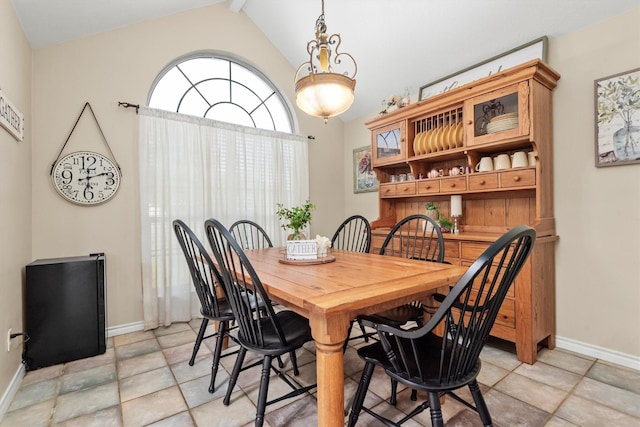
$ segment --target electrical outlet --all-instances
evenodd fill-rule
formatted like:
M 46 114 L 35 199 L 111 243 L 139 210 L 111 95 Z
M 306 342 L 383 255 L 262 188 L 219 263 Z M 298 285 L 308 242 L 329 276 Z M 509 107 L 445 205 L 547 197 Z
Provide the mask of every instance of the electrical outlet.
M 7 334 L 7 351 L 8 353 L 11 349 L 11 338 L 12 330 L 13 329 L 9 328 Z

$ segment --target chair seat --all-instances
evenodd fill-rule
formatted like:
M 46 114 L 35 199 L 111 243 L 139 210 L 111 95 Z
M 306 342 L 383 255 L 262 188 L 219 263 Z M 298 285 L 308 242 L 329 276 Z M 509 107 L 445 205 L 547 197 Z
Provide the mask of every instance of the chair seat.
M 312 340 L 310 327 L 308 319 L 292 311 L 286 310 L 274 314 L 281 327 L 287 345 L 283 346 L 273 327 L 272 322 L 266 318 L 261 321 L 263 337 L 263 347 L 254 347 L 248 340 L 244 339 L 241 332 L 238 335 L 238 340 L 245 345 L 251 350 L 261 354 L 269 354 L 273 356 L 287 353 L 300 347 L 305 343 Z
M 412 342 L 419 350 L 419 358 L 409 358 L 405 361 L 408 365 L 407 372 L 422 372 L 422 378 L 409 378 L 405 376 L 397 375 L 393 366 L 389 360 L 382 344 L 378 342 L 362 347 L 357 350 L 359 356 L 366 361 L 382 367 L 390 377 L 413 388 L 426 391 L 438 391 L 442 392 L 459 388 L 473 380 L 479 372 L 481 365 L 479 359 L 474 369 L 467 373 L 464 377 L 447 379 L 439 377 L 442 362 L 445 366 L 449 363 L 448 355 L 456 353 L 450 350 L 453 344 L 448 341 L 446 356 L 442 358 L 442 338 L 432 333 L 428 333 Z M 399 349 L 395 340 L 389 340 L 395 354 L 414 352 L 411 340 L 402 340 L 403 350 Z
M 231 308 L 227 300 L 220 298 L 218 301 L 218 307 L 219 313 L 216 315 L 207 312 L 203 306 L 200 311 L 203 316 L 208 318 L 212 318 L 217 321 L 229 321 L 234 320 L 234 316 L 232 312 Z
M 422 307 L 414 304 L 404 304 L 404 305 L 366 316 L 369 319 L 376 323 L 382 323 L 396 327 L 402 326 L 409 321 L 422 318 L 424 312 Z

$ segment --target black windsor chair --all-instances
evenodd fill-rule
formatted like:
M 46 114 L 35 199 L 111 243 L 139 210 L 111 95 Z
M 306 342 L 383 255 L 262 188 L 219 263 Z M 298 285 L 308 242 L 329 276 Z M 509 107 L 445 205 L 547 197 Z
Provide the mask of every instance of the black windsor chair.
M 232 224 L 229 228 L 230 233 L 244 250 L 267 248 L 268 247 L 273 247 L 272 242 L 267 233 L 261 226 L 254 222 L 249 220 L 239 220 Z
M 381 255 L 393 256 L 441 263 L 444 262 L 444 241 L 440 227 L 432 218 L 421 214 L 415 214 L 402 219 L 393 227 L 385 239 L 380 250 Z M 397 327 L 414 320 L 420 327 L 423 321 L 424 311 L 421 302 L 417 301 L 394 308 L 373 315 L 379 323 L 386 323 Z
M 408 330 L 372 322 L 364 316 L 359 320 L 378 331 L 379 341 L 359 349 L 358 354 L 366 362 L 353 403 L 348 422 L 349 427 L 355 426 L 362 409 L 389 426 L 398 426 L 426 409 L 430 409 L 432 427 L 444 426 L 441 409 L 440 395 L 447 394 L 477 412 L 484 426 L 492 426 L 491 417 L 476 379 L 481 369 L 480 355 L 507 292 L 531 252 L 536 236 L 535 229 L 523 224 L 507 232 L 481 254 L 443 299 L 441 304 L 430 320 L 423 326 Z M 394 422 L 362 406 L 376 365 L 382 367 L 391 378 L 415 390 L 427 392 L 429 398 L 401 420 Z M 465 386 L 469 387 L 475 406 L 458 397 L 453 391 Z M 442 327 L 443 333 L 436 333 L 436 327 Z
M 232 311 L 226 299 L 220 296 L 224 292 L 217 285 L 220 281 L 211 259 L 198 238 L 188 226 L 182 220 L 173 220 L 173 228 L 189 268 L 191 276 L 201 307 L 200 311 L 203 317 L 193 350 L 189 365 L 193 366 L 197 353 L 203 340 L 216 335 L 216 342 L 213 357 L 211 378 L 209 392 L 213 394 L 215 387 L 215 380 L 221 356 L 224 336 L 229 336 L 229 322 L 235 320 Z M 219 321 L 219 331 L 205 337 L 205 332 L 210 320 Z M 226 353 L 224 356 L 237 353 Z
M 364 217 L 360 215 L 353 215 L 343 221 L 334 234 L 331 240 L 331 247 L 334 249 L 365 253 L 369 253 L 371 242 L 371 227 L 369 221 Z M 362 334 L 354 337 L 350 337 L 354 321 L 352 320 L 350 324 L 347 336 L 344 346 L 345 351 L 349 340 L 364 338 L 365 342 L 368 342 L 369 338 L 372 334 L 367 332 L 363 325 L 359 324 Z
M 310 325 L 307 319 L 290 310 L 274 311 L 268 295 L 254 269 L 238 243 L 224 226 L 216 219 L 210 219 L 205 222 L 206 235 L 216 259 L 224 289 L 239 328 L 237 338 L 240 348 L 230 379 L 226 395 L 223 400 L 223 405 L 228 405 L 239 373 L 242 368 L 246 352 L 250 351 L 262 355 L 262 370 L 255 423 L 258 427 L 263 425 L 266 406 L 306 392 L 317 385 L 303 386 L 288 377 L 271 363 L 273 358 L 289 353 L 292 359 L 294 375 L 298 375 L 295 359 L 295 350 L 300 348 L 307 342 L 312 341 Z M 267 402 L 270 373 L 271 369 L 291 387 L 293 391 Z M 257 299 L 260 303 L 261 310 L 255 309 Z
M 272 241 L 265 230 L 258 224 L 250 220 L 238 220 L 231 225 L 228 230 L 238 243 L 243 250 L 247 250 L 260 249 L 269 247 L 273 247 Z M 277 358 L 280 369 L 284 367 L 284 363 L 280 357 Z M 293 357 L 292 362 L 297 371 L 297 367 L 295 357 Z
M 353 215 L 343 221 L 334 234 L 331 240 L 331 247 L 335 249 L 348 251 L 365 253 L 369 252 L 371 243 L 371 227 L 367 219 L 360 215 Z

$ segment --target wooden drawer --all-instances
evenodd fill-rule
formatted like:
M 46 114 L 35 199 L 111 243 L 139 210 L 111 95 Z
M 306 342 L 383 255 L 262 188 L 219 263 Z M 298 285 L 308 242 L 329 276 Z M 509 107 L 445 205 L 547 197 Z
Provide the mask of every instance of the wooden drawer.
M 473 190 L 494 189 L 498 188 L 498 173 L 488 173 L 486 174 L 469 176 L 469 190 Z
M 382 197 L 392 197 L 396 195 L 396 184 L 394 183 L 392 184 L 381 184 L 379 187 L 379 196 Z
M 454 241 L 446 241 L 444 242 L 445 252 L 445 258 L 450 261 L 454 259 L 458 262 L 460 257 L 459 243 Z
M 509 328 L 515 328 L 515 301 L 509 298 L 505 298 L 498 312 L 495 322 L 494 329 L 492 329 L 492 333 L 495 328 L 495 325 L 500 325 L 505 326 Z M 470 301 L 474 303 L 477 293 L 472 292 L 472 294 L 470 297 Z M 456 314 L 459 315 L 459 310 L 453 310 L 454 316 L 457 318 Z
M 386 236 L 372 235 L 370 251 L 370 253 L 379 254 L 383 243 L 386 238 Z
M 504 325 L 515 329 L 515 301 L 507 296 L 503 302 L 498 312 L 495 323 Z M 475 300 L 477 293 L 472 292 L 470 299 Z
M 509 288 L 506 294 L 508 298 L 515 298 L 515 291 L 517 284 L 518 281 L 521 280 L 521 276 L 517 276 L 515 281 Z M 463 261 L 462 264 L 464 266 L 469 266 L 473 263 L 469 261 Z M 478 290 L 479 284 L 474 284 L 473 288 L 477 290 Z
M 514 170 L 500 173 L 500 188 L 519 187 L 526 187 L 535 186 L 535 170 L 531 169 L 524 169 L 520 170 Z
M 488 248 L 489 244 L 466 242 L 461 242 L 461 259 L 464 261 L 468 261 L 472 263 Z
M 466 181 L 466 177 L 462 177 L 444 178 L 440 180 L 440 191 L 443 193 L 457 193 L 462 191 L 466 191 L 467 187 Z
M 416 185 L 414 181 L 410 181 L 412 182 L 405 182 L 396 184 L 396 196 L 402 196 L 415 195 L 416 193 Z
M 433 180 L 422 180 L 417 182 L 417 194 L 425 194 L 438 193 L 440 190 L 440 180 L 435 179 Z

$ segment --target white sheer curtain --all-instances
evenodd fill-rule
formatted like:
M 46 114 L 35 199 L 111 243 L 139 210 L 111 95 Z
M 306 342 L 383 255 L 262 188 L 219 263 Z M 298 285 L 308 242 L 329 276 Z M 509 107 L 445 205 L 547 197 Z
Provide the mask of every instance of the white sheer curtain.
M 143 301 L 145 329 L 150 329 L 162 325 L 167 326 L 176 321 L 187 321 L 199 316 L 199 303 L 195 294 L 187 266 L 172 228 L 173 219 L 181 219 L 194 230 L 207 248 L 208 244 L 204 235 L 204 220 L 214 217 L 229 227 L 237 219 L 250 219 L 262 225 L 272 238 L 274 245 L 284 244 L 286 232 L 282 230 L 275 212 L 277 202 L 289 206 L 301 204 L 308 198 L 308 145 L 306 137 L 252 128 L 142 107 L 139 114 L 139 142 Z

